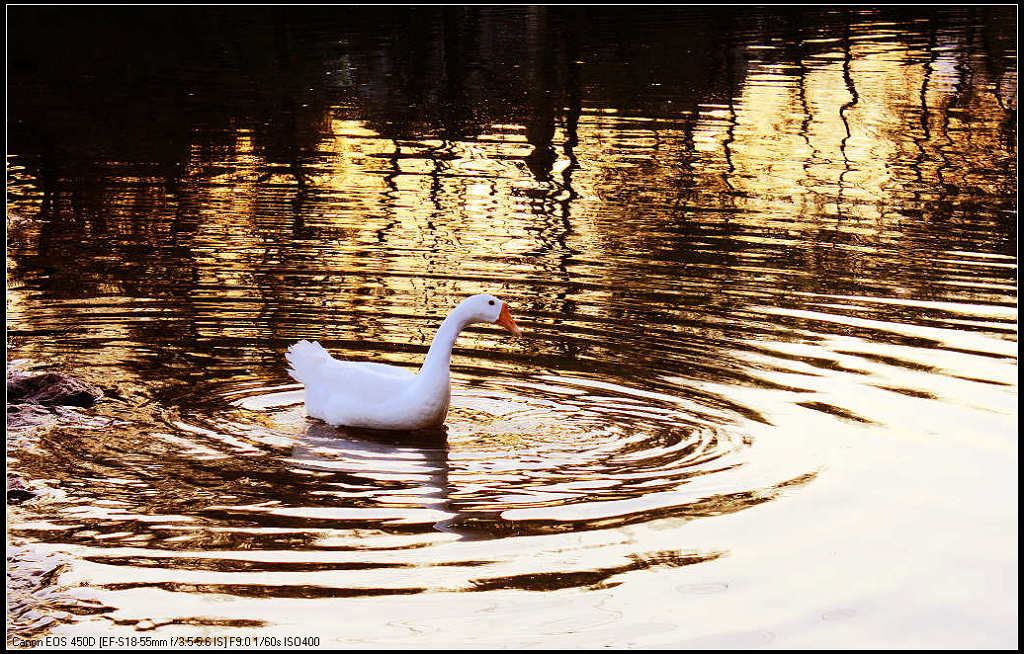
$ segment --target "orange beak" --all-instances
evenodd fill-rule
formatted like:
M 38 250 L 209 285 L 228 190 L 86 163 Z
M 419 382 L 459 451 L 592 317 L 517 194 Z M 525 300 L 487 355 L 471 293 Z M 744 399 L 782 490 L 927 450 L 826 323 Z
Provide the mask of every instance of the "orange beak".
M 499 316 L 495 323 L 513 334 L 518 336 L 522 333 L 516 324 L 511 315 L 508 308 L 508 305 L 503 303 Z

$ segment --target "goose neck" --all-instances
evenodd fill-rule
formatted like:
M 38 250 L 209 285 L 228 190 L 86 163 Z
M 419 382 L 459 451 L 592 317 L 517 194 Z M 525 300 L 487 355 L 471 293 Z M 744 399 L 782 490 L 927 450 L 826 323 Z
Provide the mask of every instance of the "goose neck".
M 429 377 L 442 377 L 447 378 L 449 372 L 452 350 L 459 334 L 466 325 L 468 321 L 456 310 L 447 316 L 437 331 L 429 349 L 421 369 L 421 375 Z

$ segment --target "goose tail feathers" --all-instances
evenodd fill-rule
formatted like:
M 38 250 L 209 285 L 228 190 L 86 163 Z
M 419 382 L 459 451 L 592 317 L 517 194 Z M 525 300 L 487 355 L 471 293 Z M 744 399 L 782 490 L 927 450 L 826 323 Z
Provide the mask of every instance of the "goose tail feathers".
M 291 367 L 288 372 L 292 378 L 301 383 L 307 384 L 321 364 L 331 359 L 329 353 L 317 342 L 302 340 L 289 347 L 285 355 Z

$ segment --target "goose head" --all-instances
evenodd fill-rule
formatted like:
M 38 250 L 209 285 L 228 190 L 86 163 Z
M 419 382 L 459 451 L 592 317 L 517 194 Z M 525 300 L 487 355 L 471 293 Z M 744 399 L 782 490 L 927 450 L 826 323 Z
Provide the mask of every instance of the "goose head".
M 506 303 L 490 294 L 478 294 L 465 299 L 457 309 L 466 318 L 466 324 L 482 322 L 495 324 L 500 326 L 515 335 L 521 335 L 521 331 L 512 317 Z

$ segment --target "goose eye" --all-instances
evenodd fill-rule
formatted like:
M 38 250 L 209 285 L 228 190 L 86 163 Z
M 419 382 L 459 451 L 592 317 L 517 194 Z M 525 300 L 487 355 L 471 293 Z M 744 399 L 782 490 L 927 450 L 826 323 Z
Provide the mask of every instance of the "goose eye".
M 495 301 L 494 300 L 490 300 L 489 299 L 488 304 L 493 306 L 495 303 Z

